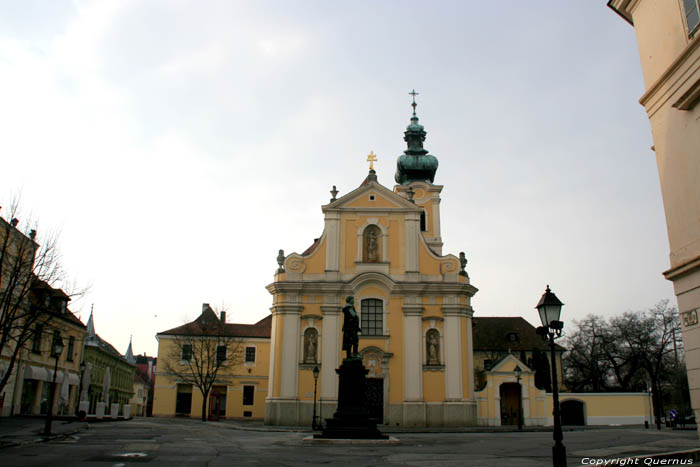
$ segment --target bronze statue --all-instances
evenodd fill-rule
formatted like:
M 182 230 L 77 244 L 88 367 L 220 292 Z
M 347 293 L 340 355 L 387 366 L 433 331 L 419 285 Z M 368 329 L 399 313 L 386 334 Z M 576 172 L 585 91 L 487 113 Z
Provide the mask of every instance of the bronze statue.
M 344 320 L 342 330 L 343 334 L 342 349 L 346 351 L 347 358 L 356 358 L 358 355 L 358 347 L 359 343 L 358 336 L 361 332 L 359 324 L 359 318 L 354 307 L 354 299 L 351 295 L 346 298 L 346 303 L 342 310 L 343 312 Z

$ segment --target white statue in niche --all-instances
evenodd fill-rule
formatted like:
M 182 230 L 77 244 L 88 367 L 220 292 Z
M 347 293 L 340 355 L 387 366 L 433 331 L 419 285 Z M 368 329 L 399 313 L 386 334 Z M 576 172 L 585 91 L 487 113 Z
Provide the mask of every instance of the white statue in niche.
M 317 344 L 318 334 L 317 330 L 313 328 L 310 328 L 305 331 L 304 338 L 304 363 L 317 363 Z
M 363 262 L 380 262 L 380 253 L 379 244 L 380 232 L 378 227 L 374 225 L 370 225 L 365 229 L 364 236 L 364 255 Z
M 432 329 L 428 331 L 426 338 L 427 350 L 427 365 L 440 365 L 439 350 L 439 339 L 438 330 Z

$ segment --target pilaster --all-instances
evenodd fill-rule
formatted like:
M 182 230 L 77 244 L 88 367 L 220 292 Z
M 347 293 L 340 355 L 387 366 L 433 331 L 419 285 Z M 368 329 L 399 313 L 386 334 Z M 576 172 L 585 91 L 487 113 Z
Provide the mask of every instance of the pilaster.
M 422 349 L 421 320 L 423 309 L 418 296 L 405 296 L 402 308 L 404 315 L 404 334 L 403 338 L 404 346 L 404 401 L 423 401 L 422 372 L 422 360 L 421 351 Z

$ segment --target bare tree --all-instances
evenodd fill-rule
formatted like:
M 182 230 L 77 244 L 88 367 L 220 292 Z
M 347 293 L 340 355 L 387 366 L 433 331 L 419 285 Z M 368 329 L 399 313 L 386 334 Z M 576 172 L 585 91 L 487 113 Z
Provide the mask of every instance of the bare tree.
M 676 308 L 668 306 L 668 300 L 662 300 L 652 308 L 644 311 L 625 313 L 607 320 L 600 316 L 590 315 L 581 321 L 574 322 L 574 328 L 567 337 L 566 345 L 568 350 L 564 360 L 568 384 L 574 391 L 594 391 L 611 390 L 624 391 L 645 390 L 648 383 L 652 388 L 654 409 L 659 425 L 664 395 L 677 387 L 677 370 L 682 364 L 682 347 L 679 317 Z
M 31 306 L 29 298 L 30 292 L 37 283 L 44 282 L 50 286 L 62 280 L 64 276 L 57 247 L 57 235 L 47 235 L 40 244 L 36 238 L 36 227 L 27 222 L 22 225 L 28 233 L 20 232 L 18 216 L 18 202 L 14 201 L 10 207 L 6 218 L 0 217 L 0 353 L 8 357 L 7 366 L 0 380 L 0 393 L 4 389 L 17 362 L 23 347 L 33 338 L 39 324 L 45 324 L 51 319 L 51 315 L 44 313 L 42 308 Z
M 201 418 L 203 422 L 207 420 L 206 408 L 208 396 L 215 384 L 226 382 L 226 378 L 230 376 L 229 371 L 243 362 L 242 339 L 232 334 L 224 320 L 220 320 L 209 307 L 194 321 L 178 328 L 178 332 L 170 336 L 175 343 L 168 355 L 164 365 L 166 371 L 184 383 L 188 383 L 198 388 L 202 395 Z

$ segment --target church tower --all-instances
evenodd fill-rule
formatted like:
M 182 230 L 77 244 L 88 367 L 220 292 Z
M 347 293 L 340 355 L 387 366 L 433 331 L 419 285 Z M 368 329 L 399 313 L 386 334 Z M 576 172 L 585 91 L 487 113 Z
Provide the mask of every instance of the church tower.
M 325 225 L 322 236 L 301 254 L 278 255 L 279 268 L 267 290 L 273 295 L 270 370 L 264 422 L 275 425 L 310 425 L 314 411 L 314 369 L 319 368 L 317 413 L 323 418 L 332 417 L 337 402 L 338 378 L 336 371 L 342 361 L 341 348 L 342 306 L 347 296 L 353 296 L 360 319 L 359 353 L 369 373 L 365 398 L 372 414 L 384 423 L 396 426 L 455 426 L 476 425 L 476 404 L 474 393 L 471 297 L 477 292 L 465 270 L 466 260 L 463 253 L 442 255 L 439 203 L 442 186 L 433 184 L 439 161 L 423 147 L 426 133 L 416 114 L 415 92 L 413 92 L 413 114 L 404 135 L 408 147 L 398 159 L 393 191 L 379 184 L 373 164 L 377 157 L 370 153 L 370 172 L 357 188 L 339 198 L 334 186 L 330 202 L 322 207 Z

